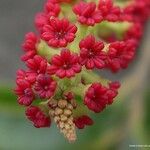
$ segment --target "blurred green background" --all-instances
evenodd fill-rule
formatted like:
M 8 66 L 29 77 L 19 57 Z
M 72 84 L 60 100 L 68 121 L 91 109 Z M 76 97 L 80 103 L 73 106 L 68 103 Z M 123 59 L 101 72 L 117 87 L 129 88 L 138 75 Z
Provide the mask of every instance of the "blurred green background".
M 33 19 L 36 12 L 41 10 L 43 1 L 39 0 L 34 1 L 28 0 L 25 1 L 21 0 L 0 0 L 0 52 L 0 150 L 72 150 L 76 149 L 89 150 L 125 150 L 130 149 L 129 145 L 135 144 L 150 145 L 150 82 L 149 78 L 150 74 L 150 42 L 149 44 L 150 36 L 150 23 L 146 24 L 145 32 L 135 60 L 128 69 L 116 75 L 114 75 L 108 72 L 101 72 L 102 75 L 114 80 L 121 80 L 122 86 L 118 97 L 112 106 L 108 107 L 106 110 L 99 114 L 92 114 L 95 124 L 91 127 L 78 131 L 78 139 L 76 143 L 70 144 L 66 141 L 53 124 L 51 128 L 45 129 L 36 129 L 25 119 L 23 107 L 18 106 L 15 95 L 13 93 L 16 68 L 22 68 L 23 64 L 20 62 L 19 57 L 22 53 L 20 47 L 22 41 L 25 33 L 28 31 L 34 30 L 33 25 Z

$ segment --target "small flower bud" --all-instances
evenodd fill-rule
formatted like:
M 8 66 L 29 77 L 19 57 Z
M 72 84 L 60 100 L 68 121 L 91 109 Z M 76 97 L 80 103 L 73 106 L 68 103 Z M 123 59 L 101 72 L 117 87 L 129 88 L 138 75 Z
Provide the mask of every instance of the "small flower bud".
M 53 100 L 50 100 L 48 104 L 50 108 L 56 108 L 58 103 L 57 100 L 51 99 Z
M 72 127 L 68 124 L 65 124 L 65 129 L 68 130 Z
M 58 102 L 58 106 L 63 109 L 67 106 L 67 101 L 65 100 L 61 100 Z
M 68 104 L 67 107 L 68 109 L 73 110 L 73 106 L 70 104 Z
M 63 129 L 65 125 L 64 122 L 60 122 L 59 125 L 60 128 Z
M 67 116 L 63 115 L 61 115 L 61 121 L 65 122 L 67 120 Z
M 54 121 L 57 122 L 61 121 L 60 120 L 60 117 L 56 116 L 55 118 L 54 116 Z
M 75 100 L 73 100 L 72 99 L 71 104 L 73 107 L 74 108 L 78 107 L 77 106 L 77 104 Z
M 70 116 L 72 114 L 71 110 L 67 109 L 66 110 L 65 108 L 64 113 L 66 116 Z
M 61 115 L 63 112 L 63 110 L 57 107 L 55 110 L 55 115 Z

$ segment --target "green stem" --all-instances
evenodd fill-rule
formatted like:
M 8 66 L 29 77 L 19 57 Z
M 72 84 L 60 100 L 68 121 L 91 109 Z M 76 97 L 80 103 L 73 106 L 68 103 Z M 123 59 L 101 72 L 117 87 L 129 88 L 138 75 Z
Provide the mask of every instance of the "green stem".
M 78 37 L 75 38 L 75 39 L 68 47 L 70 50 L 76 53 L 79 53 L 79 44 L 82 39 L 85 38 L 86 32 L 87 34 L 88 26 L 82 25 L 78 23 L 77 26 L 78 30 L 76 34 Z
M 55 49 L 51 47 L 48 46 L 46 42 L 41 40 L 39 44 L 37 46 L 37 52 L 39 55 L 44 57 L 49 61 L 53 55 L 58 54 L 60 53 L 59 49 Z
M 109 82 L 109 80 L 101 77 L 99 74 L 90 70 L 85 70 L 82 72 L 82 76 L 85 81 L 85 84 L 92 84 L 94 82 L 98 82 L 105 85 Z

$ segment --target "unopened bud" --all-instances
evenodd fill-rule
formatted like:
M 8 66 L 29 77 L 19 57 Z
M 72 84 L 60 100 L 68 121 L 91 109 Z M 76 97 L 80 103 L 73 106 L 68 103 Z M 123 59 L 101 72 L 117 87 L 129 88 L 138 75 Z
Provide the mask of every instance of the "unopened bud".
M 67 106 L 67 101 L 65 100 L 61 100 L 58 102 L 58 106 L 63 109 Z
M 56 116 L 55 118 L 54 116 L 54 121 L 57 122 L 61 121 L 60 120 L 60 117 Z
M 61 121 L 65 122 L 68 118 L 66 117 L 68 116 L 62 115 L 61 116 L 60 115 Z
M 54 110 L 50 110 L 49 113 L 50 116 L 54 117 L 55 114 Z
M 66 109 L 65 108 L 64 113 L 66 116 L 70 116 L 72 113 L 72 111 L 68 109 Z
M 57 107 L 55 110 L 55 115 L 61 115 L 63 112 L 63 110 Z
M 57 100 L 51 99 L 53 100 L 50 100 L 48 104 L 50 108 L 56 108 L 58 103 Z
M 67 107 L 68 109 L 73 110 L 73 106 L 70 104 L 68 104 Z

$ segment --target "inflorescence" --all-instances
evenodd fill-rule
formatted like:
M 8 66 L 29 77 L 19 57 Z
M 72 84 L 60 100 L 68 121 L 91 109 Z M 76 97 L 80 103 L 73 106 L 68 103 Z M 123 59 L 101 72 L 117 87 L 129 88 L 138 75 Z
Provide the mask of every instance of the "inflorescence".
M 150 12 L 150 0 L 140 0 L 124 1 L 120 2 L 109 0 L 49 0 L 45 3 L 43 11 L 37 14 L 35 18 L 35 25 L 38 32 L 36 34 L 32 32 L 26 34 L 24 42 L 22 46 L 25 53 L 20 59 L 26 64 L 28 70 L 23 70 L 21 69 L 17 71 L 16 84 L 15 92 L 18 97 L 18 103 L 26 107 L 26 115 L 36 128 L 46 127 L 50 127 L 52 119 L 60 130 L 70 142 L 74 142 L 76 139 L 76 128 L 83 129 L 84 127 L 93 125 L 93 121 L 89 116 L 91 112 L 99 113 L 104 110 L 107 106 L 112 104 L 117 95 L 120 84 L 118 81 L 112 82 L 107 79 L 102 78 L 94 71 L 99 70 L 109 70 L 116 73 L 123 69 L 127 68 L 130 62 L 134 59 L 135 53 L 143 33 L 143 27 L 149 16 Z

